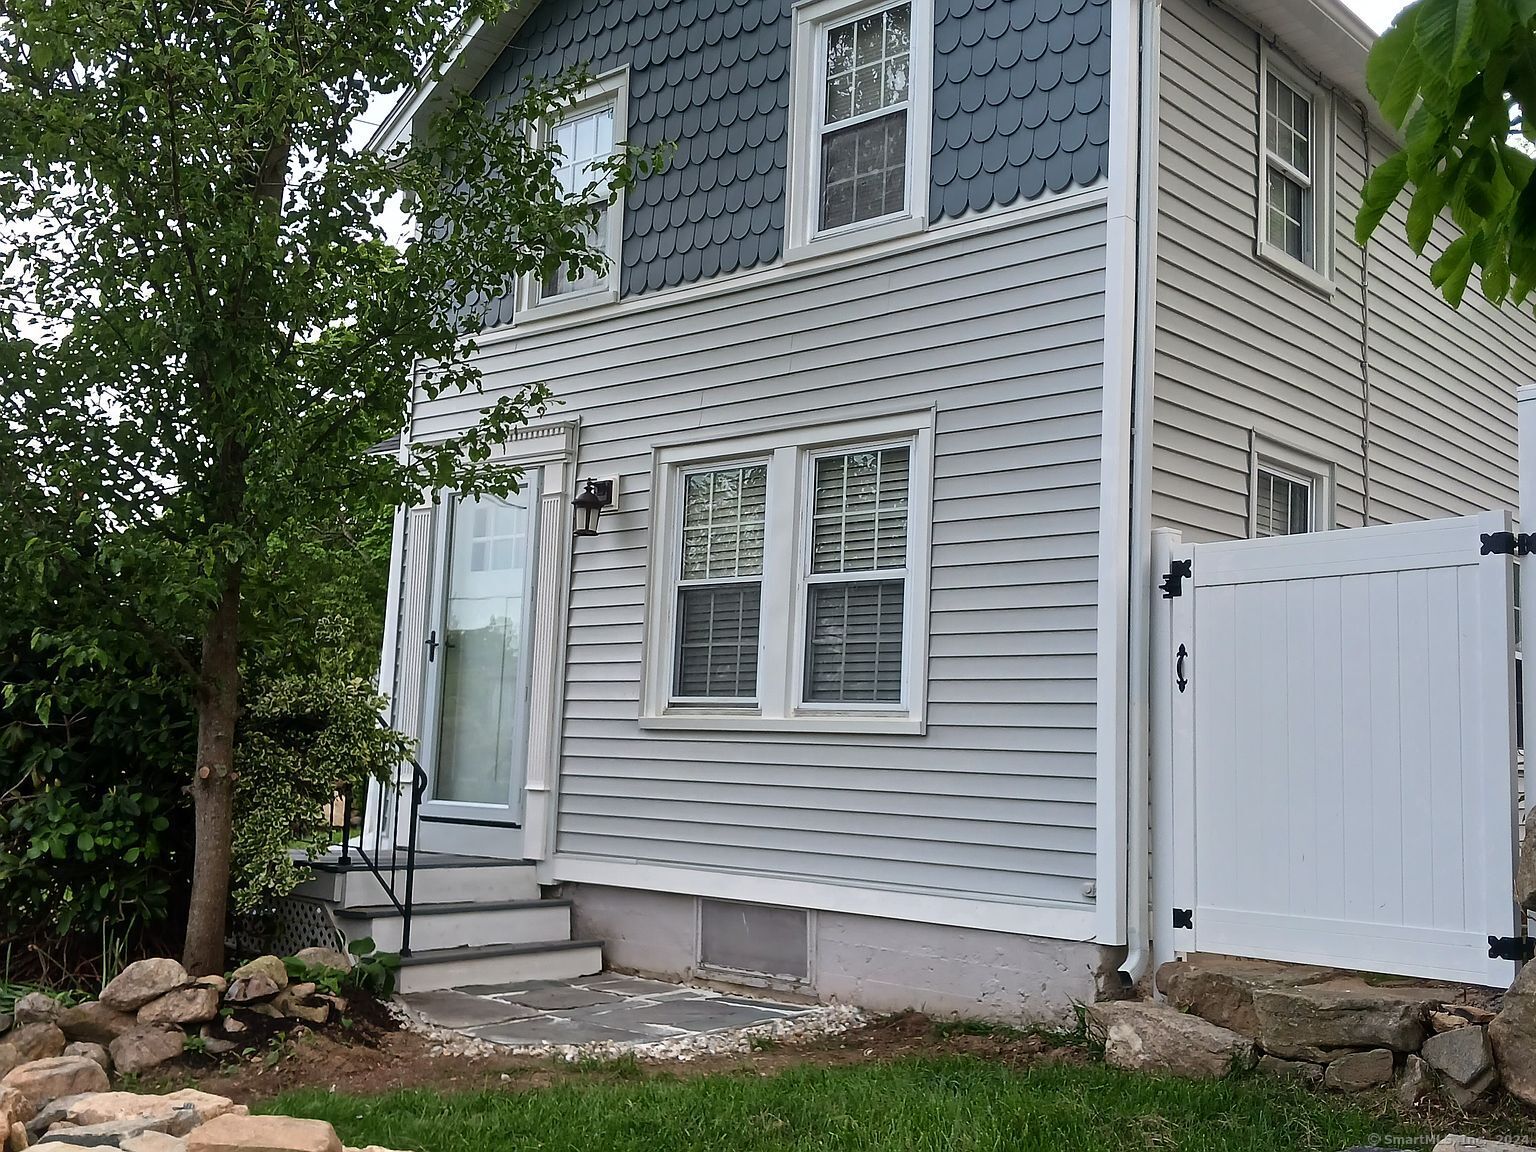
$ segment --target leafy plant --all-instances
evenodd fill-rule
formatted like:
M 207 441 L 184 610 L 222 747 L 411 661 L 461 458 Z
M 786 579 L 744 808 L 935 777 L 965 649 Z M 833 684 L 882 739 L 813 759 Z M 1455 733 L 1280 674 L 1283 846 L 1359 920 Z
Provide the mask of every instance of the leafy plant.
M 388 780 L 411 750 L 411 741 L 377 723 L 382 701 L 373 685 L 329 659 L 315 672 L 282 671 L 256 676 L 238 734 L 235 804 L 241 815 L 233 830 L 232 898 L 235 911 L 245 913 L 269 908 L 306 878 L 307 870 L 295 858 L 296 852 L 313 856 L 331 846 L 334 832 L 330 811 L 340 789 L 351 788 L 360 796 L 369 779 Z
M 354 960 L 354 965 L 346 978 L 346 985 L 364 990 L 382 999 L 393 993 L 400 964 L 400 957 L 396 954 L 377 951 L 374 941 L 370 937 L 350 942 L 347 950 Z
M 1435 253 L 1430 277 L 1449 302 L 1459 306 L 1474 272 L 1480 272 L 1480 288 L 1488 300 L 1524 302 L 1536 285 L 1536 165 L 1536 135 L 1536 0 L 1421 0 L 1408 6 L 1377 42 L 1369 58 L 1367 81 L 1385 119 L 1402 133 L 1402 146 L 1375 169 L 1366 186 L 1357 223 L 1357 238 L 1365 244 L 1407 190 L 1406 235 L 1415 252 L 1422 254 L 1434 240 L 1437 223 L 1448 217 L 1457 235 Z

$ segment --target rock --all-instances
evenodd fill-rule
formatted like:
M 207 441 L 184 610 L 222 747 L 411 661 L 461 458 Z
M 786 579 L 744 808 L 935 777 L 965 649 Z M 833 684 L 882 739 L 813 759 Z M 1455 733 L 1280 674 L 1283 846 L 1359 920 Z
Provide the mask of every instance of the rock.
M 140 960 L 129 965 L 103 988 L 99 1001 L 120 1012 L 136 1012 L 140 1007 L 172 990 L 191 982 L 188 973 L 180 963 L 170 958 Z
M 246 1010 L 254 1014 L 276 1019 L 285 1019 L 284 1013 L 271 1002 L 264 1002 L 245 1004 Z
M 1220 1078 L 1232 1071 L 1252 1068 L 1257 1057 L 1252 1040 L 1240 1034 L 1164 1005 L 1124 1001 L 1091 1005 L 1088 1010 L 1090 1020 L 1106 1035 L 1105 1061 L 1118 1068 L 1159 1072 L 1187 1078 L 1204 1079 Z
M 1488 1026 L 1488 1034 L 1497 1067 L 1506 1089 L 1509 1093 L 1528 1105 L 1536 1105 L 1536 964 L 1528 964 L 1522 967 L 1504 998 L 1502 1010 Z
M 12 1123 L 9 1127 L 9 1144 L 10 1152 L 23 1152 L 30 1147 L 30 1138 L 24 1125 L 18 1121 Z
M 99 1124 L 75 1126 L 66 1130 L 63 1134 L 70 1143 L 79 1146 L 118 1149 L 123 1140 L 135 1137 L 150 1131 L 161 1131 L 164 1120 L 153 1117 L 134 1117 Z
M 1449 1135 L 1434 1146 L 1433 1152 L 1532 1152 L 1527 1146 L 1484 1140 L 1470 1136 Z
M 11 1124 L 18 1122 L 25 1123 L 36 1115 L 37 1110 L 30 1100 L 17 1089 L 7 1086 L 0 1086 L 0 1132 L 9 1132 Z
M 212 1056 L 222 1056 L 239 1049 L 241 1045 L 237 1042 L 229 1040 L 221 1036 L 215 1023 L 211 1022 L 203 1025 L 199 1032 L 203 1045 L 203 1051 Z
M 1399 1107 L 1406 1109 L 1414 1109 L 1433 1092 L 1436 1083 L 1435 1076 L 1429 1064 L 1416 1054 L 1409 1054 L 1406 1059 L 1404 1070 L 1395 1093 Z
M 237 1035 L 242 1034 L 247 1031 L 249 1026 L 244 1022 L 235 1017 L 231 1016 L 222 1021 L 222 1028 L 225 1033 L 233 1035 Z
M 329 1017 L 330 1007 L 324 1004 L 309 1005 L 303 1002 L 309 997 L 314 995 L 317 990 L 313 983 L 304 983 L 291 986 L 278 993 L 270 1005 L 287 1017 L 304 1020 L 316 1024 L 324 1024 Z
M 204 1123 L 231 1112 L 245 1113 L 245 1109 L 227 1098 L 189 1088 L 164 1095 L 146 1095 L 127 1092 L 108 1092 L 80 1098 L 69 1107 L 64 1117 L 68 1122 L 81 1125 L 99 1125 L 144 1118 L 155 1120 L 157 1129 L 181 1137 Z
M 172 991 L 144 1005 L 138 1010 L 137 1021 L 139 1025 L 169 1024 L 178 1025 L 199 1024 L 215 1018 L 219 1013 L 221 992 L 215 987 L 194 985 Z
M 1424 1043 L 1420 1054 L 1424 1060 L 1450 1080 L 1460 1085 L 1470 1085 L 1482 1078 L 1493 1066 L 1493 1052 L 1485 1029 L 1470 1024 L 1463 1027 L 1432 1036 Z
M 1467 1017 L 1449 1011 L 1430 1011 L 1428 1019 L 1428 1023 L 1432 1031 L 1436 1033 L 1442 1033 L 1466 1027 L 1471 1023 Z
M 25 1097 L 34 1110 L 39 1110 L 47 1103 L 60 1097 L 107 1090 L 110 1086 L 105 1071 L 95 1062 L 82 1056 L 60 1056 L 19 1065 L 6 1074 L 0 1085 L 12 1088 Z
M 1472 1005 L 1459 1004 L 1446 1006 L 1446 1011 L 1457 1014 L 1471 1022 L 1484 1025 L 1491 1023 L 1496 1018 L 1497 1013 L 1489 1009 Z
M 119 1073 L 131 1075 L 146 1071 L 180 1055 L 185 1045 L 186 1035 L 178 1029 L 144 1026 L 124 1034 L 112 1042 L 109 1051 L 114 1066 Z
M 107 1048 L 101 1044 L 77 1041 L 67 1045 L 63 1055 L 70 1056 L 82 1056 L 92 1060 L 102 1066 L 104 1070 L 110 1073 L 111 1069 L 111 1061 Z
M 16 1026 L 6 1037 L 6 1044 L 15 1049 L 22 1063 L 61 1056 L 67 1043 L 64 1035 L 57 1025 L 49 1023 L 36 1023 Z
M 1393 1076 L 1394 1058 L 1392 1051 L 1385 1049 L 1376 1049 L 1371 1051 L 1354 1053 L 1339 1057 L 1328 1064 L 1324 1073 L 1324 1086 L 1340 1091 L 1358 1092 L 1381 1086 L 1390 1082 Z
M 121 1152 L 185 1152 L 186 1142 L 181 1138 L 162 1133 L 152 1131 L 124 1140 L 120 1146 Z
M 229 982 L 224 976 L 215 974 L 198 978 L 194 981 L 194 985 L 213 989 L 221 994 L 227 990 Z
M 312 947 L 301 950 L 294 957 L 307 967 L 344 972 L 349 972 L 353 966 L 353 959 L 346 953 L 332 948 Z
M 1271 1054 L 1293 1059 L 1318 1050 L 1353 1048 L 1385 1048 L 1400 1052 L 1417 1051 L 1423 1042 L 1427 1009 L 1424 1001 L 1347 988 L 1316 986 L 1311 987 L 1254 989 L 1253 1002 L 1258 1021 L 1262 1048 Z
M 1482 1077 L 1468 1085 L 1462 1085 L 1448 1079 L 1442 1081 L 1442 1091 L 1452 1103 L 1463 1110 L 1469 1110 L 1483 1103 L 1498 1083 L 1498 1076 L 1495 1070 L 1490 1068 Z
M 40 1024 L 55 1024 L 66 1007 L 55 999 L 40 992 L 31 992 L 17 1000 L 14 1007 L 13 1021 L 14 1025 Z
M 67 1009 L 59 1016 L 58 1025 L 68 1040 L 92 1043 L 105 1046 L 110 1044 L 114 1039 L 138 1026 L 134 1014 L 122 1012 L 102 1002 L 93 1001 Z
M 321 1121 L 274 1116 L 240 1116 L 226 1113 L 193 1131 L 186 1139 L 187 1152 L 342 1152 L 342 1145 L 331 1124 Z
M 13 1026 L 14 1020 L 12 1015 L 4 1013 L 0 1013 L 0 1036 L 3 1036 Z
M 229 987 L 224 996 L 230 1002 L 241 1003 L 271 997 L 288 985 L 287 972 L 282 960 L 275 956 L 262 956 L 238 968 L 232 973 Z
M 1324 1070 L 1320 1065 L 1302 1061 L 1291 1061 L 1264 1054 L 1258 1061 L 1258 1069 L 1261 1073 L 1282 1078 L 1296 1079 L 1310 1084 L 1320 1084 L 1323 1078 Z
M 62 1097 L 54 1100 L 43 1106 L 29 1122 L 27 1126 L 30 1134 L 36 1139 L 56 1125 L 62 1123 L 67 1123 L 68 1112 L 76 1103 L 98 1093 L 87 1093 L 79 1095 Z
M 1525 822 L 1525 832 L 1520 847 L 1515 882 L 1515 895 L 1522 908 L 1536 909 L 1536 805 L 1527 814 Z

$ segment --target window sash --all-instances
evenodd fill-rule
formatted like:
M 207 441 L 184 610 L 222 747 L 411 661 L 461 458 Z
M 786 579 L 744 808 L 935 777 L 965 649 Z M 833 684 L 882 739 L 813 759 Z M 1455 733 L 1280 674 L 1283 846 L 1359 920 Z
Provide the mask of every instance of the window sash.
M 1309 533 L 1315 529 L 1316 480 L 1296 475 L 1268 466 L 1261 466 L 1256 470 L 1254 501 L 1254 534 L 1256 538 L 1269 538 Z
M 841 16 L 823 21 L 817 28 L 814 102 L 815 144 L 810 162 L 813 166 L 812 192 L 813 236 L 829 235 L 912 214 L 912 180 L 914 143 L 912 126 L 914 46 L 918 39 L 912 24 L 914 7 L 910 0 L 901 0 L 851 16 Z M 830 40 L 832 33 L 876 16 L 883 17 L 904 7 L 907 11 L 906 81 L 903 98 L 838 120 L 830 120 L 828 102 Z M 875 123 L 900 116 L 903 136 L 901 206 L 889 211 L 862 217 L 855 215 L 850 221 L 829 225 L 825 223 L 827 215 L 827 155 L 829 138 Z M 857 195 L 858 174 L 856 170 L 849 196 Z M 881 56 L 882 78 L 884 65 L 894 57 Z M 849 76 L 857 72 L 856 63 Z
M 607 177 L 595 178 L 591 168 L 595 163 L 613 157 L 619 146 L 619 99 L 608 98 L 575 108 L 560 120 L 544 124 L 540 133 L 544 145 L 554 144 L 563 133 L 573 137 L 572 149 L 564 150 L 553 172 L 567 199 L 602 206 L 590 229 L 592 247 L 602 250 L 607 260 L 600 272 L 585 267 L 574 279 L 569 276 L 570 265 L 563 260 L 547 277 L 532 276 L 531 302 L 535 304 L 584 296 L 609 289 L 617 262 L 614 239 L 618 205 L 605 203 L 611 191 Z M 590 137 L 591 148 L 580 147 Z

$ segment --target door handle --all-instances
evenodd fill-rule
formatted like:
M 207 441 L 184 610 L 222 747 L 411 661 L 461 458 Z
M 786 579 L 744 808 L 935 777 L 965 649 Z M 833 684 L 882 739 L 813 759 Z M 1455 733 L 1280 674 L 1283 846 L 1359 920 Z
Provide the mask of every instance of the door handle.
M 1176 655 L 1175 665 L 1177 689 L 1181 694 L 1185 692 L 1188 686 L 1189 682 L 1185 674 L 1185 664 L 1189 654 L 1186 646 L 1181 644 Z
M 440 645 L 436 635 L 436 631 L 434 629 L 425 642 L 428 650 L 428 656 L 429 662 L 435 662 L 435 655 L 437 650 Z

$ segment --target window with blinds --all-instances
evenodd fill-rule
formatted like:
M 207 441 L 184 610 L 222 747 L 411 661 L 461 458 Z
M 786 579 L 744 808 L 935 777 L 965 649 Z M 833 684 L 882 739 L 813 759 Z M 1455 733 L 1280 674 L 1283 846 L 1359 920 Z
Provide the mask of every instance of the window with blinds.
M 902 700 L 911 449 L 904 446 L 820 456 L 814 459 L 811 504 L 804 699 L 809 703 L 897 704 Z
M 1254 503 L 1255 536 L 1261 538 L 1307 533 L 1312 531 L 1313 505 L 1313 483 L 1309 480 L 1289 475 L 1262 466 L 1257 469 Z
M 684 473 L 682 477 L 681 555 L 678 572 L 673 697 L 680 700 L 744 701 L 756 697 L 764 549 L 767 469 L 762 463 Z

